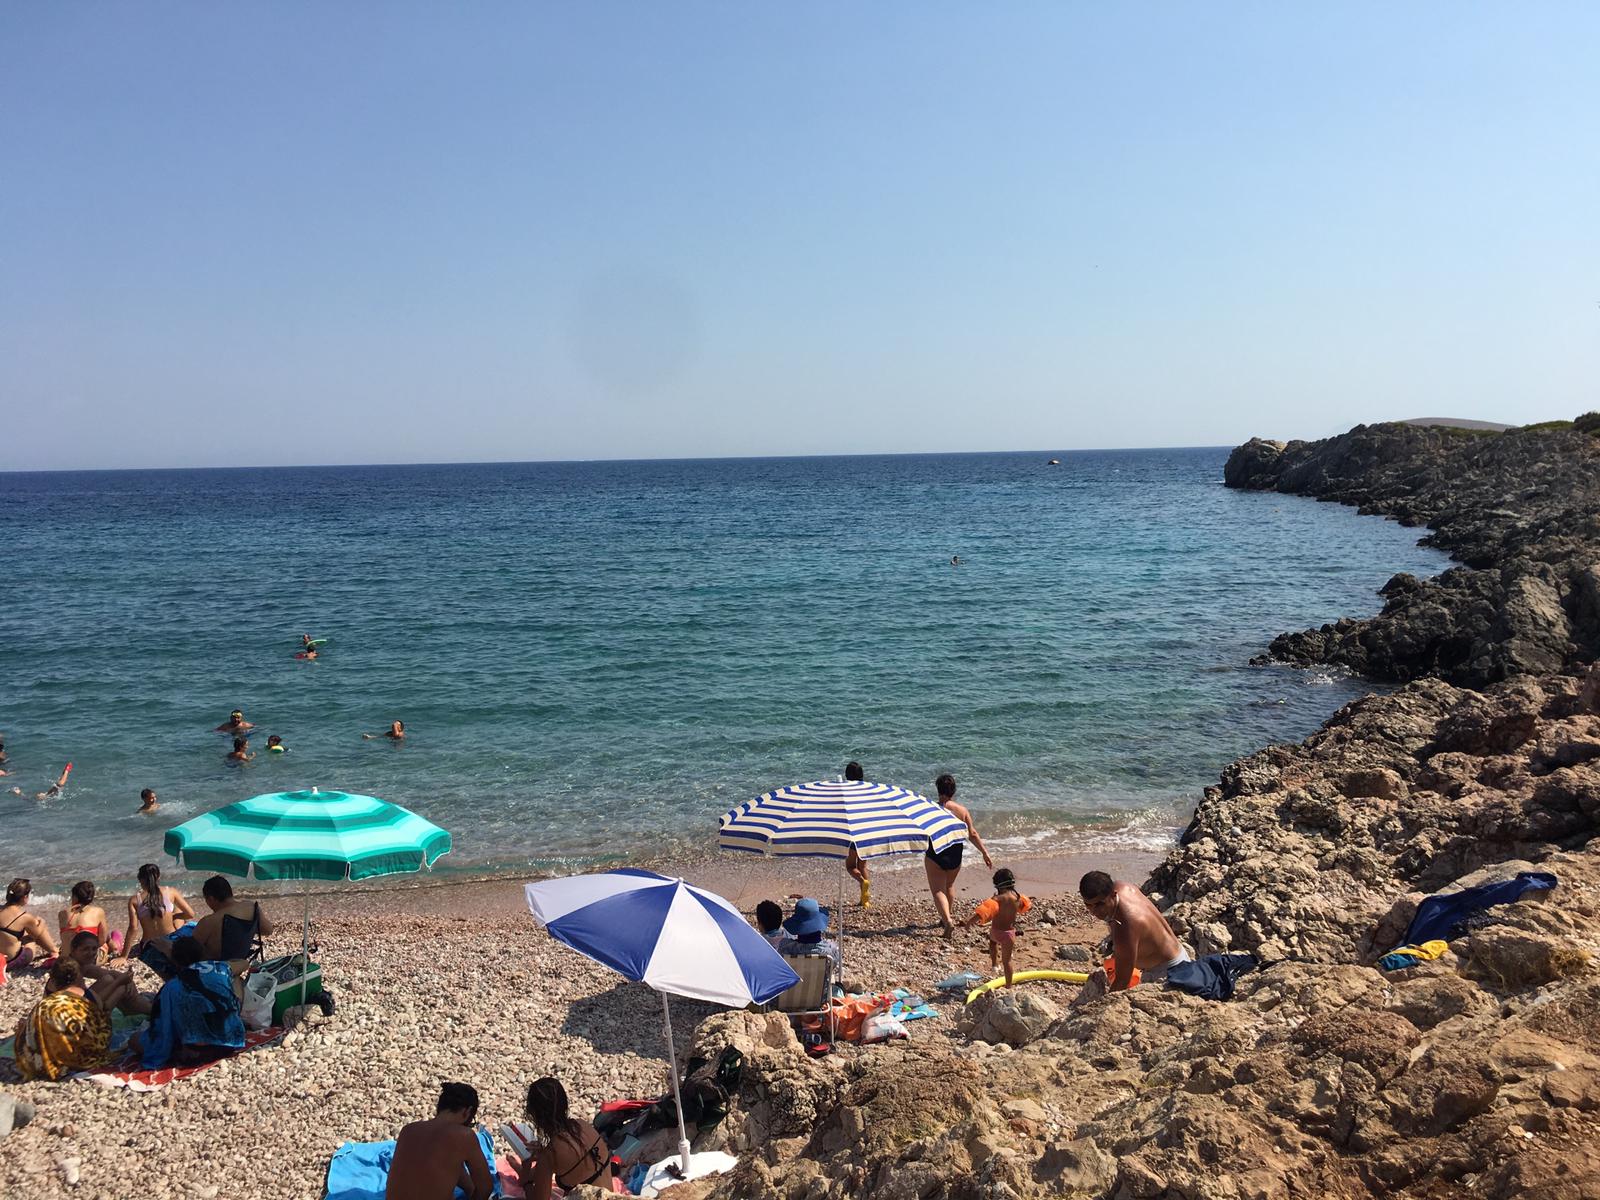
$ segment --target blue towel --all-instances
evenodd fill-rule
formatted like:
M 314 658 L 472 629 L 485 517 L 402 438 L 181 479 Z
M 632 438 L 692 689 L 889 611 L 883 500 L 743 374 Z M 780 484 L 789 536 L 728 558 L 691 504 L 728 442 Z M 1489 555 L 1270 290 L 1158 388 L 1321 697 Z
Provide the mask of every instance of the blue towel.
M 1530 890 L 1547 890 L 1555 887 L 1558 881 L 1554 875 L 1540 872 L 1521 872 L 1513 879 L 1467 888 L 1456 892 L 1431 896 L 1421 902 L 1412 922 L 1398 945 L 1417 945 L 1432 940 L 1447 940 L 1456 935 L 1467 918 L 1490 907 L 1513 902 Z
M 392 1140 L 369 1143 L 346 1142 L 332 1155 L 327 1174 L 325 1200 L 384 1200 L 396 1142 Z M 494 1146 L 489 1134 L 482 1129 L 476 1130 L 493 1182 L 493 1196 L 500 1197 L 502 1193 L 494 1162 Z M 455 1195 L 465 1196 L 458 1187 Z
M 1165 983 L 1168 988 L 1210 1000 L 1227 1000 L 1232 998 L 1237 978 L 1259 965 L 1253 955 L 1242 953 L 1205 955 L 1197 960 L 1177 963 L 1168 968 Z
M 188 969 L 182 970 L 162 987 L 156 998 L 141 1053 L 140 1064 L 144 1070 L 156 1070 L 170 1065 L 179 1048 L 186 1046 L 209 1046 L 227 1049 L 243 1049 L 245 1030 L 233 989 L 231 971 L 225 962 L 203 961 Z

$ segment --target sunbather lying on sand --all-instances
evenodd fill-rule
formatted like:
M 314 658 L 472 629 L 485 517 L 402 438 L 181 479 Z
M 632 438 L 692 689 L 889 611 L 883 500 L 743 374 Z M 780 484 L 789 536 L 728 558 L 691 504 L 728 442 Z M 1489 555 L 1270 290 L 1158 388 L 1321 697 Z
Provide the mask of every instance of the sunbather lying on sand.
M 472 1200 L 488 1200 L 494 1188 L 482 1148 L 474 1129 L 479 1100 L 475 1089 L 465 1083 L 444 1083 L 434 1118 L 406 1124 L 397 1137 L 385 1195 L 387 1200 L 450 1200 L 459 1185 Z

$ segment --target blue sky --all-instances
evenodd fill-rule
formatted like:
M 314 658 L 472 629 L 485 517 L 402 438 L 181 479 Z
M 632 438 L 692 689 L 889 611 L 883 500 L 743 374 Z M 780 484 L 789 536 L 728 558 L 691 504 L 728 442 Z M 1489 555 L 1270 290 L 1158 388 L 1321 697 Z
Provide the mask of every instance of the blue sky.
M 172 4 L 0 6 L 0 469 L 821 453 L 1226 444 L 1258 435 L 1319 437 L 1361 421 L 1438 414 L 1531 423 L 1600 406 L 1600 71 L 1600 5 L 1564 5 L 638 4 Z

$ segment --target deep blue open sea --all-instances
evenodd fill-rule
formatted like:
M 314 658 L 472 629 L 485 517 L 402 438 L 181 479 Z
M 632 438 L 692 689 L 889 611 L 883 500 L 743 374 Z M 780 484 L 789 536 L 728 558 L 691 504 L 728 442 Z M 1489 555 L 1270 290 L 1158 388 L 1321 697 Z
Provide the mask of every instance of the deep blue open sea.
M 0 474 L 0 725 L 11 761 L 0 801 L 0 878 L 123 880 L 160 852 L 161 830 L 194 814 L 253 794 L 316 785 L 375 794 L 415 809 L 455 833 L 451 870 L 527 869 L 709 849 L 720 812 L 771 786 L 834 775 L 853 757 L 875 778 L 930 791 L 936 774 L 953 771 L 988 840 L 1005 848 L 1161 846 L 1226 761 L 1266 743 L 1301 738 L 1364 686 L 1330 674 L 1246 665 L 1277 632 L 1377 610 L 1376 590 L 1398 569 L 1431 575 L 1446 559 L 1414 544 L 1416 531 L 1315 501 L 1223 489 L 1223 449 L 1154 451 L 1047 453 L 738 460 Z M 291 751 L 225 766 L 226 737 L 211 730 L 235 707 Z M 334 639 L 319 662 L 295 660 L 302 631 Z M 398 717 L 412 734 L 403 746 L 360 739 Z M 76 766 L 62 797 L 33 800 L 68 759 Z M 133 815 L 142 786 L 157 788 L 164 807 L 154 818 Z

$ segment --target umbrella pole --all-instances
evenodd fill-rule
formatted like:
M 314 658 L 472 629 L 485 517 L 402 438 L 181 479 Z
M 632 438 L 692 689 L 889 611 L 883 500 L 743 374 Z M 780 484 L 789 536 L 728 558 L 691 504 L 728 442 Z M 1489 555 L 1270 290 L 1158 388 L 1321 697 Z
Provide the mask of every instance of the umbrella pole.
M 667 994 L 662 991 L 661 996 L 666 1036 L 669 1054 L 669 1068 L 680 1136 L 679 1151 L 683 1176 L 687 1179 L 690 1173 L 691 1150 L 684 1119 L 668 999 Z

